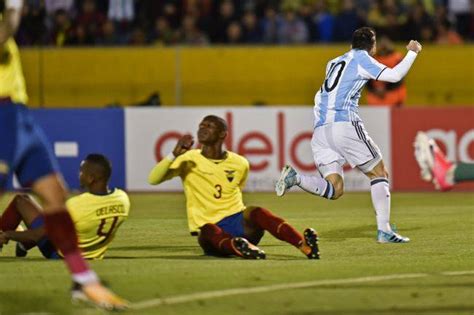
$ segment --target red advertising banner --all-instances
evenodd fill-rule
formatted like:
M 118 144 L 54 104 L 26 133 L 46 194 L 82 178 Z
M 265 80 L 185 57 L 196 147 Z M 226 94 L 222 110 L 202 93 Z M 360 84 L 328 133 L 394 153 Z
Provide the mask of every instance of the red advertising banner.
M 402 190 L 419 191 L 434 190 L 433 185 L 429 183 L 422 181 L 419 176 L 420 172 L 419 168 L 414 157 L 413 142 L 418 131 L 423 131 L 427 133 L 429 137 L 435 139 L 439 147 L 445 152 L 447 157 L 452 161 L 458 161 L 470 163 L 474 163 L 474 108 L 433 109 L 425 108 L 405 108 L 392 110 L 392 177 L 394 190 Z M 461 183 L 455 186 L 455 190 L 474 190 L 474 182 L 469 183 Z

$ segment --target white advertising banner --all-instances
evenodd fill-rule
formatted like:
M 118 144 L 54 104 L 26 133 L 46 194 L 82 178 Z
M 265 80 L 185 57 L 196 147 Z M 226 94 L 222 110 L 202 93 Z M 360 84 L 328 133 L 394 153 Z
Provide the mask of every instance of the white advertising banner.
M 162 108 L 131 108 L 125 110 L 126 170 L 127 189 L 131 191 L 182 191 L 180 179 L 174 179 L 157 186 L 152 186 L 147 183 L 148 173 L 157 161 L 172 151 L 178 138 L 184 134 L 196 135 L 199 122 L 207 115 L 217 115 L 227 120 L 229 127 L 226 148 L 244 156 L 250 161 L 251 169 L 246 189 L 248 191 L 271 191 L 282 167 L 289 163 L 302 173 L 316 174 L 310 145 L 313 121 L 312 106 L 294 107 L 236 107 Z M 363 108 L 359 110 L 367 130 L 374 141 L 379 145 L 389 171 L 391 167 L 390 136 L 390 111 L 386 108 Z M 345 174 L 345 187 L 347 191 L 369 190 L 369 181 L 358 171 L 347 168 Z

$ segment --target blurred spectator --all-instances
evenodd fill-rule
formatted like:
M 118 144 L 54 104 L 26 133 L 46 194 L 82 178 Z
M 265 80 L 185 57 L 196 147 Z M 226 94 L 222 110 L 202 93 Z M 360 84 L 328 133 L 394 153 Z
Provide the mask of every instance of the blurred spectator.
M 284 44 L 300 44 L 308 42 L 308 31 L 306 25 L 301 18 L 299 18 L 296 14 L 295 8 L 290 7 L 285 9 L 281 23 L 278 29 L 278 42 Z
M 55 46 L 64 46 L 68 42 L 72 32 L 73 32 L 72 24 L 67 13 L 64 9 L 59 9 L 55 12 L 53 21 L 51 41 Z
M 472 22 L 473 16 L 474 4 L 472 0 L 448 0 L 448 7 L 449 11 L 453 13 L 455 17 L 455 20 L 457 28 L 457 32 L 461 35 L 465 37 L 472 36 L 470 27 Z
M 242 29 L 241 25 L 237 22 L 233 22 L 228 26 L 227 31 L 227 44 L 242 44 L 244 40 L 243 38 Z
M 224 0 L 220 5 L 218 15 L 213 25 L 211 32 L 211 38 L 212 42 L 221 43 L 228 42 L 227 31 L 230 24 L 236 20 L 235 14 L 235 10 L 233 2 L 229 0 Z
M 299 8 L 299 15 L 304 23 L 308 32 L 308 42 L 314 42 L 318 36 L 316 24 L 314 20 L 312 8 L 310 4 L 308 3 L 303 3 Z
M 367 105 L 400 106 L 404 104 L 407 96 L 406 87 L 403 79 L 396 83 L 391 83 L 373 80 L 370 80 L 367 85 Z M 378 41 L 377 54 L 374 56 L 377 61 L 391 68 L 397 65 L 404 57 L 401 53 L 395 51 L 394 46 L 390 39 L 383 35 Z
M 387 35 L 394 40 L 418 39 L 425 43 L 436 42 L 440 37 L 440 42 L 463 42 L 474 39 L 474 0 L 160 0 L 25 0 L 24 17 L 17 35 L 17 39 L 20 45 L 119 45 L 156 44 L 171 45 L 187 38 L 192 43 L 208 43 L 210 38 L 213 43 L 278 44 L 344 42 L 350 40 L 353 30 L 363 25 L 373 26 L 378 33 Z M 193 17 L 193 25 L 190 29 L 189 18 L 186 27 L 184 21 L 187 16 Z M 446 22 L 451 22 L 452 28 L 446 29 Z M 456 33 L 461 41 L 455 40 Z
M 464 43 L 461 37 L 454 29 L 448 21 L 443 22 L 437 25 L 437 34 L 436 41 L 434 41 L 438 44 L 447 44 L 454 45 L 460 44 Z
M 46 10 L 42 1 L 36 0 L 24 2 L 23 10 L 23 14 L 19 28 L 16 37 L 17 42 L 21 45 L 41 45 L 46 43 L 48 39 L 47 36 L 47 30 L 45 22 L 46 16 Z
M 96 40 L 96 44 L 98 45 L 107 46 L 115 46 L 120 45 L 123 41 L 118 34 L 116 30 L 115 23 L 109 20 L 102 25 L 102 27 L 101 36 Z
M 416 3 L 410 10 L 408 16 L 407 22 L 404 28 L 403 33 L 405 36 L 404 40 L 416 39 L 420 39 L 423 43 L 427 38 L 428 30 L 433 28 L 433 20 L 426 11 L 424 7 L 421 3 Z
M 337 16 L 335 21 L 334 32 L 334 37 L 335 41 L 350 41 L 352 37 L 354 31 L 361 26 L 361 22 L 358 15 L 354 5 L 353 0 L 343 0 L 342 4 L 342 8 L 340 12 Z
M 246 43 L 251 44 L 261 43 L 262 41 L 262 32 L 258 24 L 257 17 L 253 11 L 249 10 L 244 14 L 244 15 L 242 19 L 243 37 L 243 41 Z
M 209 42 L 209 40 L 205 34 L 197 28 L 196 23 L 196 19 L 192 16 L 189 15 L 184 17 L 183 22 L 181 39 L 181 43 L 188 45 L 207 45 Z
M 152 44 L 165 45 L 169 45 L 173 44 L 177 42 L 177 35 L 175 31 L 169 26 L 168 20 L 163 17 L 158 17 L 155 22 L 155 25 L 150 40 Z
M 333 40 L 334 19 L 333 15 L 329 12 L 326 4 L 326 0 L 318 0 L 315 5 L 315 9 L 316 13 L 314 19 L 318 32 L 316 36 L 316 40 L 322 42 L 329 42 Z
M 49 15 L 55 15 L 58 10 L 61 10 L 69 14 L 73 12 L 74 10 L 74 0 L 44 0 L 46 11 Z
M 265 10 L 265 15 L 262 20 L 263 42 L 266 44 L 272 44 L 277 43 L 278 39 L 278 31 L 282 22 L 280 17 L 277 13 L 276 9 L 272 6 L 268 6 Z
M 132 32 L 130 38 L 129 44 L 135 46 L 142 46 L 146 44 L 146 35 L 143 29 L 139 27 L 135 27 Z
M 84 37 L 85 43 L 87 44 L 91 44 L 95 43 L 97 37 L 98 39 L 102 34 L 102 26 L 106 20 L 103 14 L 97 10 L 95 0 L 84 0 L 82 6 L 81 11 L 77 18 L 76 32 L 76 36 L 80 38 Z M 82 32 L 85 32 L 84 36 L 83 37 Z M 75 44 L 84 44 L 79 42 Z

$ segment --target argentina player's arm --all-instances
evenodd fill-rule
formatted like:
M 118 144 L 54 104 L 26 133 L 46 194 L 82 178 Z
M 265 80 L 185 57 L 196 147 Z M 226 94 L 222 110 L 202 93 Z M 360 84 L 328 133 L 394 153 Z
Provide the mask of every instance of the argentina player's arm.
M 386 82 L 395 83 L 403 79 L 403 78 L 408 72 L 415 60 L 418 54 L 422 50 L 422 46 L 416 41 L 413 40 L 406 46 L 408 51 L 406 55 L 400 63 L 393 68 L 386 67 L 367 54 L 362 55 L 359 64 L 359 71 L 363 77 L 368 79 L 372 79 Z M 377 71 L 379 73 L 376 75 Z
M 21 11 L 23 4 L 23 0 L 5 0 L 5 9 L 3 15 L 3 19 L 0 20 L 0 46 L 6 43 L 7 40 L 15 34 L 19 26 L 21 18 Z

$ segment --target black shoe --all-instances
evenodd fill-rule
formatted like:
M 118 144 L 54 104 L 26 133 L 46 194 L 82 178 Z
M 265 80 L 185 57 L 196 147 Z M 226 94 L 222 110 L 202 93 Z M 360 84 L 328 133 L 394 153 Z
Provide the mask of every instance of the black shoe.
M 263 259 L 267 258 L 265 252 L 249 242 L 244 238 L 238 237 L 236 237 L 232 239 L 232 244 L 234 248 L 239 254 L 239 256 L 240 256 L 246 259 Z
M 308 259 L 320 259 L 320 254 L 319 250 L 318 245 L 319 238 L 316 231 L 315 230 L 311 228 L 307 228 L 306 230 L 305 228 L 304 235 L 305 243 L 311 248 L 311 252 L 307 255 Z
M 28 251 L 21 242 L 17 242 L 16 244 L 15 255 L 17 257 L 26 257 L 28 253 Z

